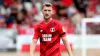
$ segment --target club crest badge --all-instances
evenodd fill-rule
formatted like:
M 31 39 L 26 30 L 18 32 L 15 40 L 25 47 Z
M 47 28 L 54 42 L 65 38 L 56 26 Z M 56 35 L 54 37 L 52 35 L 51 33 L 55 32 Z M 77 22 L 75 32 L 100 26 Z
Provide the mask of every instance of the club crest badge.
M 52 32 L 55 32 L 55 28 L 50 28 L 51 33 Z

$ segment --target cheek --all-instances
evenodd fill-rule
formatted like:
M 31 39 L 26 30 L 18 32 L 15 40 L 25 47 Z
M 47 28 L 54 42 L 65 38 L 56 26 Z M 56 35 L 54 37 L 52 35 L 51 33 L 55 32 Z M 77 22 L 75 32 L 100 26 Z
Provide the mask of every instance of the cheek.
M 43 11 L 41 12 L 44 14 L 47 12 Z
M 44 10 L 42 13 L 45 14 Z
M 44 15 L 47 14 L 43 12 L 42 14 Z
M 51 11 L 51 14 L 53 14 L 53 11 Z
M 53 15 L 52 11 L 50 14 L 51 15 Z

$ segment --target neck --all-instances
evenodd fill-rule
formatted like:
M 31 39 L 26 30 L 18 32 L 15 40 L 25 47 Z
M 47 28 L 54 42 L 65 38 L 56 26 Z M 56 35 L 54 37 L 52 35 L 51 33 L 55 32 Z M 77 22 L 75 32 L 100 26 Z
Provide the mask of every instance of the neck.
M 47 19 L 44 19 L 45 23 L 48 23 L 53 19 L 51 18 Z

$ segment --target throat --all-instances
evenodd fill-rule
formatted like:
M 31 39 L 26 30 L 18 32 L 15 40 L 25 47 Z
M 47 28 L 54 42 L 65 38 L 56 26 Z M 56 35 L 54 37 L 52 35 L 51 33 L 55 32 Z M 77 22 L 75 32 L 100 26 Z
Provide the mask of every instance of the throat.
M 48 19 L 44 19 L 44 21 L 47 25 L 51 20 L 52 22 L 52 18 Z

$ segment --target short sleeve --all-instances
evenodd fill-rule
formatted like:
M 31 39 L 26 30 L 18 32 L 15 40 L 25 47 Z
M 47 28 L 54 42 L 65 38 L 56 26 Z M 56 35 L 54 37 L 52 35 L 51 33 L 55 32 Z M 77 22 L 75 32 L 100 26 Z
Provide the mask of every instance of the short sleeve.
M 66 36 L 66 33 L 64 28 L 61 24 L 60 22 L 58 25 L 58 28 L 59 36 L 62 37 Z
M 34 31 L 34 35 L 33 39 L 38 39 L 39 37 L 38 27 L 35 27 Z

